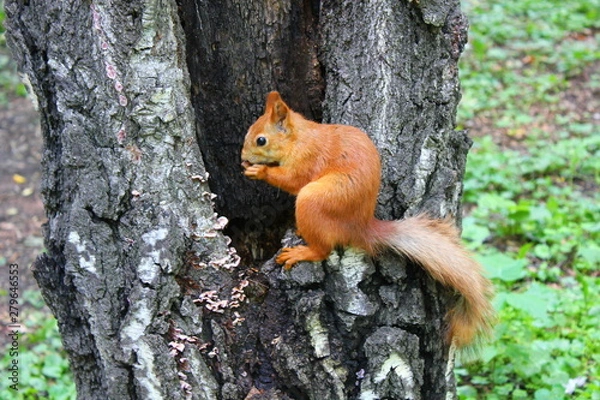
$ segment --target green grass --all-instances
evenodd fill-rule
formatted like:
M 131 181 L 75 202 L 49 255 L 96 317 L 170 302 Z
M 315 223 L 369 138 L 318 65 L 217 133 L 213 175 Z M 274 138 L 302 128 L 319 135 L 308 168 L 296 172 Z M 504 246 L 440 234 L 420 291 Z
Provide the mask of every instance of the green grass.
M 58 400 L 70 400 L 76 398 L 75 386 L 72 380 L 66 355 L 63 350 L 55 319 L 50 315 L 48 310 L 44 308 L 44 304 L 39 291 L 25 290 L 19 298 L 20 328 L 18 357 L 11 356 L 10 351 L 4 351 L 0 363 L 4 372 L 14 359 L 18 359 L 19 371 L 18 392 L 10 387 L 13 383 L 8 378 L 8 372 L 5 373 L 0 381 L 0 399 L 31 400 L 47 399 Z M 4 299 L 8 299 L 8 293 L 4 290 L 0 297 Z
M 600 0 L 549 1 L 537 0 L 479 1 L 471 0 L 462 2 L 470 20 L 469 51 L 461 62 L 461 82 L 464 94 L 459 113 L 459 119 L 467 120 L 482 114 L 495 116 L 493 123 L 499 127 L 513 126 L 517 122 L 530 122 L 531 116 L 523 113 L 523 108 L 542 102 L 548 105 L 558 102 L 557 94 L 568 87 L 570 78 L 581 72 L 586 65 L 600 57 L 597 31 L 600 26 Z
M 496 287 L 495 305 L 499 318 L 493 342 L 483 349 L 480 361 L 459 366 L 456 371 L 460 399 L 600 399 L 600 133 L 599 124 L 585 107 L 568 111 L 560 93 L 573 88 L 572 82 L 585 71 L 588 80 L 584 86 L 598 89 L 600 80 L 600 71 L 589 66 L 599 66 L 600 0 L 569 1 L 468 1 L 464 6 L 470 21 L 470 45 L 461 65 L 461 79 L 464 95 L 458 114 L 460 124 L 472 127 L 479 133 L 468 159 L 464 198 L 469 214 L 464 220 L 464 236 L 485 266 Z
M 7 103 L 9 96 L 25 96 L 27 93 L 25 86 L 21 83 L 16 71 L 16 67 L 10 56 L 6 43 L 5 35 L 4 22 L 6 16 L 4 10 L 4 1 L 0 0 L 0 105 Z

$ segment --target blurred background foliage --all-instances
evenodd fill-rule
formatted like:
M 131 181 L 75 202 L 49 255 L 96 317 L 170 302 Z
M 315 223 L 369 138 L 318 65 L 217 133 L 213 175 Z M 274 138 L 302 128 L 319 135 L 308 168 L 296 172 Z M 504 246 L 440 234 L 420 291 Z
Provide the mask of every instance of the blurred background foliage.
M 470 20 L 469 43 L 461 62 L 461 80 L 463 95 L 457 118 L 459 128 L 469 130 L 475 142 L 468 159 L 464 188 L 465 215 L 463 223 L 465 241 L 486 268 L 496 287 L 495 306 L 500 316 L 493 341 L 482 349 L 477 360 L 457 363 L 456 374 L 460 399 L 600 399 L 600 182 L 600 0 L 463 0 L 463 8 Z M 18 394 L 8 388 L 10 381 L 0 379 L 0 398 L 29 399 L 75 399 L 75 390 L 54 320 L 49 316 L 38 291 L 26 290 L 21 297 L 29 310 L 24 323 L 27 334 L 22 336 L 20 361 L 23 366 Z M 0 106 L 26 93 L 6 48 L 3 24 L 5 14 L 0 0 Z M 2 365 L 8 365 L 9 355 L 3 351 Z
M 459 126 L 470 130 L 475 143 L 468 159 L 464 190 L 465 215 L 463 237 L 485 267 L 496 286 L 495 306 L 500 314 L 494 341 L 482 350 L 480 360 L 460 365 L 456 371 L 461 399 L 600 399 L 600 198 L 598 190 L 600 183 L 600 0 L 549 1 L 531 0 L 463 1 L 463 8 L 470 20 L 469 43 L 461 62 L 462 101 L 458 113 Z
M 26 91 L 25 86 L 21 83 L 14 64 L 11 60 L 9 52 L 6 45 L 4 22 L 5 18 L 4 5 L 4 0 L 0 0 L 0 106 L 7 103 L 10 96 L 26 96 Z

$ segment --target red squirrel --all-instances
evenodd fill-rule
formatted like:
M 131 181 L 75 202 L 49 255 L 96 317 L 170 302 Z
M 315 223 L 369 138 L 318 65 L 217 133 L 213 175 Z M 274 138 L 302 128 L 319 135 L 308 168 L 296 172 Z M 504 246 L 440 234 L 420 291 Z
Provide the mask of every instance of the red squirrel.
M 454 309 L 448 312 L 448 338 L 461 347 L 468 345 L 480 334 L 490 334 L 493 308 L 490 302 L 492 287 L 490 281 L 483 276 L 482 268 L 461 245 L 459 231 L 447 220 L 434 220 L 422 215 L 395 221 L 382 221 L 374 217 L 380 182 L 380 159 L 377 149 L 366 133 L 352 126 L 319 123 L 308 120 L 288 107 L 277 91 L 267 95 L 265 111 L 250 128 L 245 138 L 241 156 L 245 176 L 251 179 L 263 180 L 296 196 L 295 213 L 297 232 L 307 244 L 283 249 L 275 260 L 289 270 L 298 261 L 321 261 L 327 258 L 336 246 L 350 246 L 362 249 L 372 256 L 388 248 L 419 264 L 437 281 L 456 290 L 461 296 Z

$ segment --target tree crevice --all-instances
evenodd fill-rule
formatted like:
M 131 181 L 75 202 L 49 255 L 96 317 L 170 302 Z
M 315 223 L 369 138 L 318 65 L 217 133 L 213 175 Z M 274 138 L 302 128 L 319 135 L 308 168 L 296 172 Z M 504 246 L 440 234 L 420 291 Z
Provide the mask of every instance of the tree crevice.
M 405 259 L 386 253 L 372 259 L 353 249 L 336 250 L 324 263 L 302 263 L 286 272 L 271 259 L 293 222 L 294 199 L 279 190 L 243 177 L 239 155 L 247 128 L 263 111 L 265 94 L 279 90 L 288 104 L 311 120 L 354 125 L 367 132 L 381 152 L 383 171 L 378 216 L 387 220 L 425 211 L 434 216 L 460 216 L 461 179 L 470 142 L 463 131 L 454 132 L 455 111 L 460 97 L 456 64 L 466 41 L 466 21 L 456 0 L 355 2 L 331 0 L 267 1 L 136 0 L 106 4 L 67 0 L 59 2 L 6 0 L 8 40 L 39 101 L 44 140 L 43 192 L 48 220 L 44 234 L 48 252 L 35 263 L 35 275 L 44 297 L 57 319 L 81 399 L 117 398 L 323 400 L 374 398 L 448 399 L 454 395 L 454 383 L 445 379 L 450 352 L 444 340 L 444 315 L 454 297 Z

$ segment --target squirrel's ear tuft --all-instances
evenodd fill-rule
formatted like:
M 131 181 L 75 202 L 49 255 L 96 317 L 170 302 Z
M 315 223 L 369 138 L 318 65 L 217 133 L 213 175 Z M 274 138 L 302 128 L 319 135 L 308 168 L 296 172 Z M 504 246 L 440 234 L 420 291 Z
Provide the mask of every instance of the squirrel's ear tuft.
M 286 125 L 286 120 L 288 116 L 289 112 L 289 108 L 282 99 L 280 95 L 277 91 L 271 91 L 267 96 L 265 111 L 266 114 L 270 114 L 272 116 L 270 118 L 272 123 L 278 125 L 282 126 L 282 127 Z

